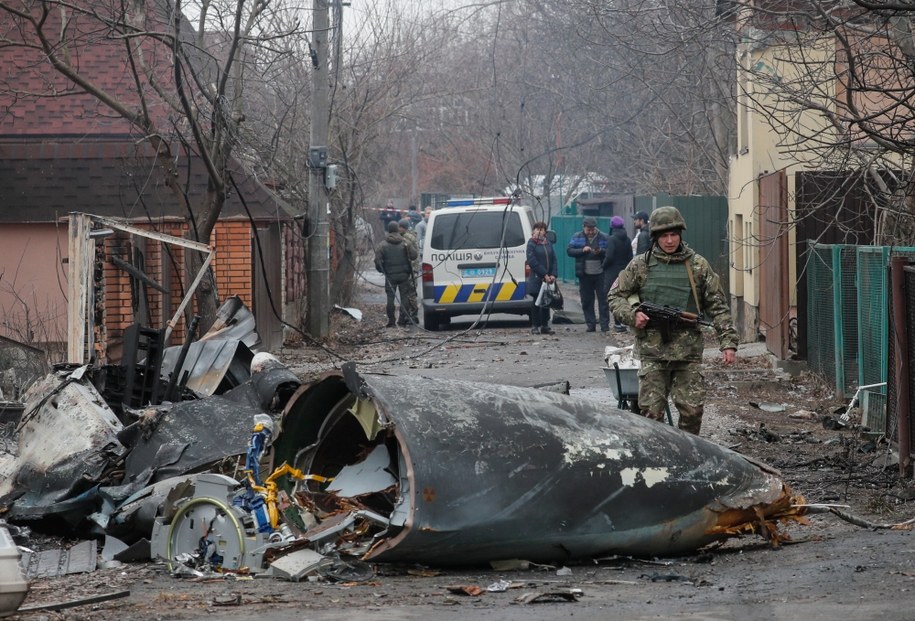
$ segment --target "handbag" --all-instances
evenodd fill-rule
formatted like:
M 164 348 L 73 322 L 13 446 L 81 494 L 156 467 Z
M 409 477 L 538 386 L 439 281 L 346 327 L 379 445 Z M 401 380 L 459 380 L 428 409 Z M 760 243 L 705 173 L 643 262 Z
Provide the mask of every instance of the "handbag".
M 557 283 L 555 281 L 550 284 L 551 298 L 549 305 L 550 308 L 556 310 L 562 310 L 564 307 L 564 301 L 563 296 L 559 288 Z

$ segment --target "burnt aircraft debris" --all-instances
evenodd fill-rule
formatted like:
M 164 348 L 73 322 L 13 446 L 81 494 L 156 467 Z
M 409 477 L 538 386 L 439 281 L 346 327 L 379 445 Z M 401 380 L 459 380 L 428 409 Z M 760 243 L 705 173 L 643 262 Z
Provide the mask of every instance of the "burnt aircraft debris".
M 709 441 L 622 411 L 608 411 L 593 402 L 537 389 L 439 379 L 359 374 L 351 363 L 305 384 L 269 354 L 251 352 L 253 322 L 237 320 L 248 311 L 234 302 L 214 337 L 203 337 L 196 355 L 170 355 L 158 347 L 139 348 L 163 360 L 139 360 L 144 395 L 167 395 L 166 385 L 180 374 L 180 401 L 129 406 L 122 390 L 109 391 L 110 370 L 93 366 L 62 367 L 31 387 L 14 450 L 0 455 L 0 507 L 12 523 L 67 529 L 68 534 L 119 538 L 119 556 L 162 558 L 177 575 L 205 575 L 210 572 L 264 573 L 293 581 L 316 573 L 348 580 L 370 579 L 373 570 L 364 561 L 401 561 L 441 566 L 479 564 L 512 559 L 551 562 L 619 554 L 646 556 L 683 554 L 727 537 L 756 532 L 778 541 L 777 522 L 803 519 L 799 501 L 774 470 Z M 158 370 L 157 387 L 144 374 Z

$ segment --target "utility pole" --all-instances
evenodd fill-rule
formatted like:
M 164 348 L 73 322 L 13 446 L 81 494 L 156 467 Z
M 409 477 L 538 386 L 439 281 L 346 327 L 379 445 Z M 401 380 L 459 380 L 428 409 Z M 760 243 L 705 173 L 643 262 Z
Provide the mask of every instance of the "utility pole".
M 322 339 L 328 337 L 330 299 L 329 276 L 329 230 L 328 199 L 325 178 L 327 170 L 327 148 L 329 129 L 329 102 L 328 45 L 329 30 L 328 5 L 326 0 L 313 0 L 312 68 L 313 82 L 309 152 L 307 275 L 307 331 L 313 338 Z

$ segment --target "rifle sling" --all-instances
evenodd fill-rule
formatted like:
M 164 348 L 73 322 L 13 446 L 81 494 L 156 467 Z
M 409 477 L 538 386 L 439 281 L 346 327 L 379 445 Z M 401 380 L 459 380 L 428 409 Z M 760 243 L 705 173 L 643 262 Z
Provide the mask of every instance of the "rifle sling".
M 690 259 L 686 258 L 685 265 L 687 273 L 697 310 L 697 316 L 703 316 L 702 307 L 700 304 L 696 288 L 693 274 L 690 263 Z

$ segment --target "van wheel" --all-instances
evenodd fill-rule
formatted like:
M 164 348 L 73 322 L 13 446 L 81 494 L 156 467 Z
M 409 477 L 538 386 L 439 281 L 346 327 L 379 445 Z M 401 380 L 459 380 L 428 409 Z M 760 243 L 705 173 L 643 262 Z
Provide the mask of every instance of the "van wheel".
M 423 311 L 423 325 L 426 330 L 431 331 L 437 331 L 439 328 L 439 318 L 437 314 L 431 311 Z

